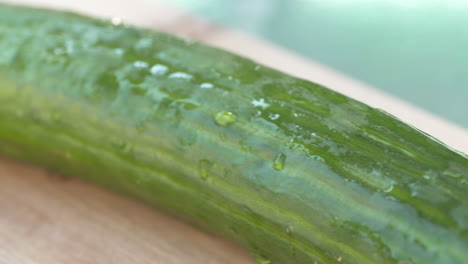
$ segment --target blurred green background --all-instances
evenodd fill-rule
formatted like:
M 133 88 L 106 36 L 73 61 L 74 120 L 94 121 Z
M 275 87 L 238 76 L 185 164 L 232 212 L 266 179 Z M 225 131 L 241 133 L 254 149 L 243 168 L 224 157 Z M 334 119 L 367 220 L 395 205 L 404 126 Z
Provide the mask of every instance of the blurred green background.
M 280 45 L 410 102 L 458 124 L 468 128 L 468 1 L 460 0 L 167 0 L 170 4 L 175 4 L 218 23 L 249 32 Z

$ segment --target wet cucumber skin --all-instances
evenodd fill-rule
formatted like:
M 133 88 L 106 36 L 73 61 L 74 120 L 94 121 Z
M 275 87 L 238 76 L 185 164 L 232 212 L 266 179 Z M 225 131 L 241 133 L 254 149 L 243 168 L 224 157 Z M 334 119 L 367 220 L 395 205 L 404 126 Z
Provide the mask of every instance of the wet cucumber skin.
M 387 114 L 316 84 L 289 76 L 224 51 L 162 33 L 120 25 L 68 13 L 12 6 L 0 4 L 0 154 L 37 164 L 105 186 L 137 198 L 175 214 L 206 230 L 223 236 L 245 246 L 260 263 L 304 264 L 313 263 L 406 263 L 463 264 L 468 257 L 468 158 Z

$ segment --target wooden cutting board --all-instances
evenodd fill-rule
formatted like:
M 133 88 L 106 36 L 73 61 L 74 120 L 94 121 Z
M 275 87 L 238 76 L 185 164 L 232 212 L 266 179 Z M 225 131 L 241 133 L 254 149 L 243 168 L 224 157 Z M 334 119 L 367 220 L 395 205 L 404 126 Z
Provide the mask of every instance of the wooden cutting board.
M 22 264 L 43 263 L 52 264 L 70 263 L 158 263 L 167 264 L 254 263 L 247 252 L 219 238 L 199 232 L 186 224 L 155 209 L 74 179 L 66 178 L 36 167 L 0 158 L 0 263 Z M 129 23 L 174 33 L 197 39 L 250 57 L 262 63 L 300 77 L 318 82 L 373 106 L 378 107 L 435 136 L 454 148 L 468 153 L 468 134 L 466 130 L 336 72 L 316 63 L 309 61 L 266 42 L 241 33 L 211 24 L 154 0 L 127 0 L 118 2 L 110 0 L 71 0 L 67 1 L 53 0 L 10 0 L 10 2 L 72 10 L 104 18 L 119 17 Z

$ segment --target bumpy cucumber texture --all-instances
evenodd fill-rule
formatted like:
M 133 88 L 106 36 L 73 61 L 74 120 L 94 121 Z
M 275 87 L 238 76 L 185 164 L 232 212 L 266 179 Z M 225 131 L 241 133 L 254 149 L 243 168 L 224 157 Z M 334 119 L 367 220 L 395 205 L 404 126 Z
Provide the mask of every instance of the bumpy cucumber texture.
M 260 263 L 303 264 L 343 263 L 350 264 L 464 264 L 468 258 L 468 158 L 382 111 L 370 107 L 319 85 L 290 76 L 224 51 L 162 33 L 106 22 L 69 13 L 4 5 L 0 5 L 0 151 L 2 155 L 26 161 L 107 187 L 149 203 L 178 216 L 205 230 L 225 237 L 247 248 Z

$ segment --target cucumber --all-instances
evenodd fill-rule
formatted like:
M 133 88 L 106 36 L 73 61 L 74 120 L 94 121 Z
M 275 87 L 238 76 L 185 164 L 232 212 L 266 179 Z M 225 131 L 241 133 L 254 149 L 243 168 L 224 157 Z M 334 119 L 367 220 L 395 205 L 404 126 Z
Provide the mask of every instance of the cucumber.
M 192 41 L 157 32 L 85 17 L 76 14 L 0 4 L 0 151 L 2 155 L 33 163 L 104 186 L 151 204 L 178 216 L 205 230 L 225 237 L 246 247 L 260 263 L 304 264 L 325 263 L 368 264 L 372 263 L 413 264 L 419 263 L 462 264 L 468 259 L 468 157 L 451 149 L 424 133 L 383 112 L 316 84 L 287 75 L 233 54 Z

